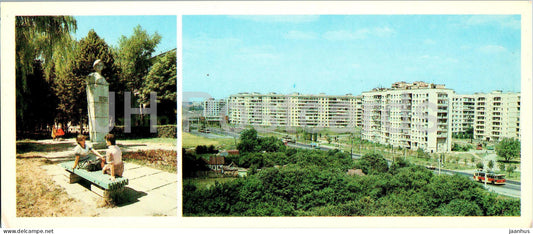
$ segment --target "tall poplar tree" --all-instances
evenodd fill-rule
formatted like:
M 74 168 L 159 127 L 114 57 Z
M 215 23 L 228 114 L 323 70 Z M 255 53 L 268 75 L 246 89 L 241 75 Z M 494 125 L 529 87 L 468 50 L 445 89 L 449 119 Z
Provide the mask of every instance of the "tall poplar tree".
M 139 25 L 133 29 L 133 35 L 129 37 L 123 36 L 119 39 L 119 47 L 117 51 L 117 65 L 121 70 L 121 80 L 125 85 L 127 91 L 131 91 L 137 94 L 143 83 L 143 79 L 148 73 L 149 68 L 153 65 L 151 59 L 156 47 L 159 43 L 162 37 L 157 33 L 150 35 Z

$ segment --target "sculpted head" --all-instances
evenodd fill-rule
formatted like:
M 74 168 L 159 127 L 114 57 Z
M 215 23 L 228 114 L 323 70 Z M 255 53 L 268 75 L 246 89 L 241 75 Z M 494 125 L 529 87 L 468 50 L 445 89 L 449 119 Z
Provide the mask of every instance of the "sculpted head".
M 100 60 L 99 59 L 95 61 L 93 65 L 93 69 L 94 68 L 96 72 L 100 73 L 103 69 L 104 67 L 104 63 Z

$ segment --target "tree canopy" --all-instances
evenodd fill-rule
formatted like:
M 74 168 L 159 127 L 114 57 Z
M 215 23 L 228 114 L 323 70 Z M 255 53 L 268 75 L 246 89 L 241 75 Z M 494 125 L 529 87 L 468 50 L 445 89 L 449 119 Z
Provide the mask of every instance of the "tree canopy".
M 509 161 L 516 158 L 519 158 L 521 154 L 521 144 L 519 140 L 517 139 L 507 138 L 505 138 L 499 142 L 495 147 L 497 155 L 502 158 L 505 160 L 503 161 Z
M 68 16 L 17 16 L 15 20 L 16 54 L 16 105 L 17 131 L 31 130 L 34 131 L 49 123 L 50 119 L 55 119 L 55 112 L 56 96 L 50 91 L 51 85 L 51 79 L 53 72 L 53 62 L 57 49 L 64 45 L 64 41 L 70 40 L 70 33 L 76 31 L 77 28 L 75 18 Z
M 104 68 L 102 74 L 110 85 L 110 91 L 112 91 L 120 86 L 117 81 L 117 70 L 114 64 L 114 57 L 107 43 L 101 38 L 97 34 L 94 30 L 90 30 L 87 36 L 80 40 L 75 51 L 74 60 L 70 62 L 69 72 L 64 76 L 58 76 L 55 80 L 54 88 L 59 100 L 58 108 L 59 112 L 63 114 L 62 119 L 67 119 L 76 123 L 81 122 L 85 119 L 87 114 L 86 85 L 86 79 L 89 74 L 94 72 L 93 63 L 99 58 L 104 64 Z
M 163 117 L 165 123 L 176 123 L 176 104 L 177 82 L 176 55 L 175 50 L 163 54 L 159 56 L 152 56 L 161 39 L 157 32 L 150 36 L 141 26 L 134 27 L 131 37 L 121 36 L 117 48 L 111 48 L 94 30 L 90 30 L 87 36 L 78 41 L 71 33 L 76 31 L 76 22 L 73 17 L 61 16 L 16 16 L 16 77 L 17 133 L 34 132 L 38 130 L 44 131 L 48 127 L 57 122 L 77 124 L 85 123 L 87 117 L 86 102 L 85 79 L 93 71 L 93 62 L 99 58 L 105 65 L 102 74 L 110 85 L 110 92 L 115 92 L 114 104 L 118 107 L 123 107 L 123 101 L 124 91 L 133 91 L 140 100 L 134 98 L 133 101 L 146 102 L 146 95 L 155 91 L 158 95 L 158 116 Z M 124 108 L 115 108 L 115 121 L 120 122 Z
M 348 154 L 337 151 L 326 152 L 318 150 L 292 149 L 286 152 L 270 153 L 267 160 L 285 163 L 278 167 L 267 166 L 254 174 L 223 183 L 218 183 L 208 188 L 201 188 L 189 182 L 184 183 L 183 196 L 183 206 L 184 216 L 520 216 L 520 199 L 504 198 L 485 191 L 481 185 L 461 175 L 437 175 L 428 169 L 399 160 L 394 163 L 389 171 L 385 170 L 378 155 L 369 155 L 364 161 L 377 163 L 380 173 L 372 173 L 366 176 L 348 175 L 346 170 L 353 167 L 353 161 Z
M 127 89 L 127 91 L 138 92 L 143 85 L 143 81 L 148 72 L 148 71 L 152 64 L 151 59 L 157 45 L 158 45 L 162 37 L 157 33 L 151 35 L 139 25 L 133 29 L 133 35 L 129 37 L 123 36 L 119 39 L 119 47 L 117 50 L 117 66 L 120 67 L 121 71 L 120 79 Z
M 357 164 L 356 167 L 361 169 L 365 174 L 370 174 L 383 173 L 388 171 L 388 164 L 386 160 L 382 155 L 375 153 L 368 153 L 370 154 L 365 154 Z
M 176 50 L 172 50 L 154 58 L 155 62 L 144 79 L 143 85 L 139 88 L 140 96 L 139 94 L 140 102 L 148 104 L 150 101 L 150 93 L 155 92 L 157 96 L 158 107 L 157 111 L 159 116 L 176 116 L 177 112 L 177 65 Z

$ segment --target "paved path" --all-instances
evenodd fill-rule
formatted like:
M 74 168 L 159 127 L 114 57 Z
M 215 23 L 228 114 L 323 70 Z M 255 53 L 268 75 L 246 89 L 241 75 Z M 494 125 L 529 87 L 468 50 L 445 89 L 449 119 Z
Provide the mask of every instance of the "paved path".
M 86 203 L 87 211 L 83 213 L 89 216 L 177 216 L 177 174 L 163 171 L 132 163 L 125 162 L 125 168 L 123 176 L 129 179 L 129 184 L 125 187 L 125 192 L 129 201 L 112 208 L 98 207 L 103 204 L 103 199 L 98 195 L 79 183 L 69 184 L 65 174 L 65 170 L 58 165 L 59 161 L 72 160 L 73 157 L 71 151 L 65 151 L 44 153 L 44 157 L 54 163 L 42 166 L 57 184 L 64 188 L 71 197 Z M 150 145 L 140 145 L 129 146 L 125 145 L 125 149 L 134 151 L 140 149 L 154 149 L 158 146 Z M 74 148 L 74 140 L 65 140 L 60 142 L 60 144 L 72 142 Z M 40 141 L 40 143 L 49 144 L 58 144 L 50 140 L 50 142 Z

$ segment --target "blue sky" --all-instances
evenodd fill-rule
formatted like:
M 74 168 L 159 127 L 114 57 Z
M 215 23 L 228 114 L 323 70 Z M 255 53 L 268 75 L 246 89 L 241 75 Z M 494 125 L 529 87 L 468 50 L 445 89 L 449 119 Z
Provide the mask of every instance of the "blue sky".
M 520 92 L 520 15 L 514 15 L 306 15 L 296 16 L 183 16 L 183 92 L 206 92 L 214 98 L 224 98 L 239 92 L 284 93 L 298 92 L 308 94 L 326 93 L 331 95 L 358 94 L 376 87 L 389 87 L 395 81 L 422 81 L 443 84 L 461 94 L 498 90 Z
M 155 32 L 162 36 L 160 44 L 156 48 L 154 55 L 173 49 L 177 47 L 177 16 L 166 16 L 148 15 L 146 16 L 75 16 L 78 28 L 75 34 L 76 39 L 79 40 L 87 36 L 90 29 L 94 29 L 96 33 L 108 43 L 111 47 L 118 47 L 118 42 L 121 36 L 129 37 L 133 34 L 133 30 L 138 24 L 152 36 Z

